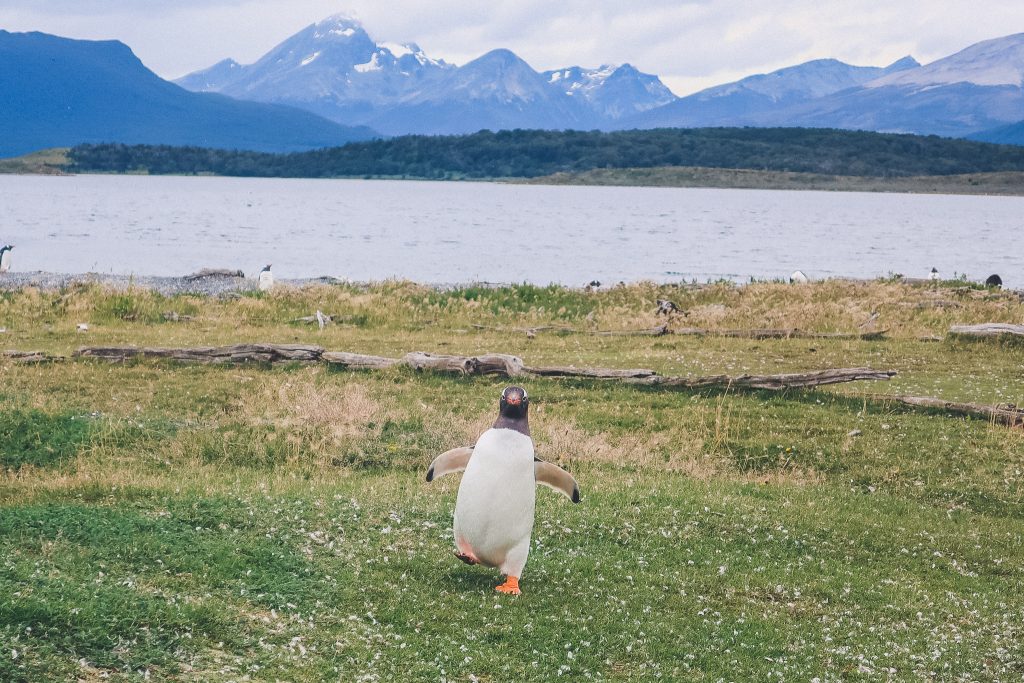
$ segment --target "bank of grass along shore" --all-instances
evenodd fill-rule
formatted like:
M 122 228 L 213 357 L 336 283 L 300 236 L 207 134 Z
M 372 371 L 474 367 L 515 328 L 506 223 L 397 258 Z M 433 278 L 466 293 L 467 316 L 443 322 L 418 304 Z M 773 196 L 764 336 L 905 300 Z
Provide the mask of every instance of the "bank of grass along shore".
M 699 188 L 787 190 L 810 190 L 819 191 L 1020 196 L 1024 194 L 1024 172 L 1005 172 L 895 177 L 849 176 L 808 173 L 689 167 L 660 167 L 655 168 L 607 169 L 560 173 L 519 181 L 527 184 Z
M 1021 588 L 1024 575 L 1024 431 L 865 399 L 877 392 L 929 395 L 950 400 L 1024 404 L 1024 346 L 1005 342 L 930 341 L 957 323 L 1024 322 L 1024 304 L 1016 294 L 963 286 L 831 281 L 805 285 L 717 283 L 697 288 L 643 283 L 594 291 L 531 286 L 431 288 L 406 282 L 288 286 L 216 296 L 84 283 L 0 290 L 0 348 L 37 349 L 68 356 L 82 345 L 197 346 L 247 342 L 301 343 L 391 357 L 413 350 L 469 355 L 490 351 L 515 354 L 531 364 L 647 368 L 671 375 L 763 373 L 861 366 L 899 371 L 893 380 L 803 391 L 672 390 L 579 380 L 530 379 L 531 425 L 539 453 L 574 473 L 584 500 L 575 506 L 542 488 L 531 555 L 519 598 L 497 595 L 493 571 L 461 565 L 452 557 L 451 516 L 458 480 L 425 483 L 424 468 L 438 452 L 472 442 L 492 422 L 503 379 L 436 375 L 400 368 L 370 373 L 297 365 L 199 366 L 150 361 L 25 364 L 0 361 L 0 681 L 153 680 L 552 680 L 561 677 L 611 681 L 754 679 L 1015 680 L 1024 669 Z M 764 339 L 586 334 L 651 328 L 666 321 L 655 301 L 668 298 L 685 311 L 669 323 L 718 330 L 765 327 L 853 333 L 873 317 L 883 339 Z M 318 310 L 335 319 L 323 329 L 302 320 Z

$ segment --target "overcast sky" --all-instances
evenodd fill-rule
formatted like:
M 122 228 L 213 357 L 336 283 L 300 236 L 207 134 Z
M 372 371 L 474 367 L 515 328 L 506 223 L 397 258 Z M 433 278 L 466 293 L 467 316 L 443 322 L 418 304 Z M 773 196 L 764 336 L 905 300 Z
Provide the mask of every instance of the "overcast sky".
M 417 42 L 430 56 L 461 64 L 495 47 L 509 47 L 537 70 L 629 62 L 646 72 L 657 73 L 676 94 L 684 95 L 701 88 L 817 58 L 832 57 L 860 65 L 884 65 L 910 53 L 925 64 L 981 40 L 1024 31 L 1024 0 L 633 0 L 429 0 L 4 0 L 0 0 L 0 28 L 12 31 L 41 31 L 75 38 L 118 39 L 130 45 L 146 65 L 165 78 L 174 78 L 229 57 L 248 64 L 290 35 L 326 16 L 344 11 L 359 18 L 376 41 Z

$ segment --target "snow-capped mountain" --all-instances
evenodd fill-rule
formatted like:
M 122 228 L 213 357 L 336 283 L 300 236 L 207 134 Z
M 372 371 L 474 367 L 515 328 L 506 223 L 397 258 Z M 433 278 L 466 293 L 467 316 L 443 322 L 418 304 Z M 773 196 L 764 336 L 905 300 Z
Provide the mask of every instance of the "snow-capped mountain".
M 376 43 L 353 17 L 336 15 L 307 27 L 281 43 L 252 65 L 240 65 L 231 58 L 175 81 L 190 90 L 217 92 L 238 98 L 298 106 L 341 123 L 367 125 L 385 134 L 474 132 L 484 128 L 601 128 L 620 117 L 659 106 L 676 99 L 655 75 L 643 74 L 630 65 L 608 66 L 593 70 L 576 67 L 540 74 L 509 50 L 494 50 L 459 68 L 427 56 L 416 44 Z
M 735 82 L 709 88 L 634 118 L 629 121 L 641 127 L 684 126 L 768 126 L 787 125 L 788 110 L 793 106 L 857 87 L 889 74 L 895 74 L 921 66 L 911 57 L 905 57 L 886 67 L 868 67 L 851 65 L 834 59 L 815 60 L 769 73 L 754 75 Z
M 1010 86 L 1019 88 L 1024 86 L 1024 32 L 1004 37 L 985 41 L 973 45 L 955 54 L 919 68 L 886 76 L 867 83 L 868 87 L 905 86 L 916 86 L 925 87 L 966 83 L 981 86 Z
M 375 43 L 356 19 L 343 15 L 335 15 L 309 26 L 281 43 L 252 65 L 241 66 L 232 60 L 225 60 L 208 69 L 185 76 L 175 82 L 189 89 L 219 92 L 236 98 L 285 104 L 303 108 L 337 121 L 365 123 L 378 107 L 390 105 L 416 93 L 423 84 L 454 68 L 441 60 L 430 59 L 416 44 Z
M 833 59 L 819 59 L 715 87 L 677 99 L 657 76 L 641 72 L 629 64 L 591 69 L 575 66 L 539 73 L 509 50 L 494 50 L 460 67 L 429 57 L 416 44 L 376 43 L 355 19 L 338 14 L 301 30 L 250 66 L 227 60 L 178 80 L 187 89 L 223 93 L 237 98 L 297 106 L 344 124 L 365 125 L 387 135 L 459 133 L 501 128 L 604 129 L 722 126 L 805 126 L 932 134 L 963 138 L 1024 120 L 1024 33 L 985 41 L 923 67 L 909 56 L 885 67 L 856 66 Z
M 621 65 L 603 65 L 596 69 L 587 69 L 577 66 L 543 72 L 543 76 L 553 88 L 569 96 L 582 101 L 596 114 L 611 120 L 616 120 L 670 103 L 678 98 L 661 82 L 657 76 L 643 73 L 628 63 Z
M 999 128 L 1024 119 L 1024 34 L 1016 34 L 975 44 L 953 55 L 923 66 L 872 80 L 860 88 L 831 95 L 787 112 L 794 126 L 827 126 L 841 128 L 965 137 Z
M 547 129 L 592 128 L 596 125 L 596 118 L 587 106 L 549 87 L 544 77 L 509 50 L 498 48 L 446 74 L 403 100 L 385 108 L 374 117 L 371 126 L 386 134 L 414 133 L 433 134 L 469 133 L 484 129 L 495 130 L 521 128 Z

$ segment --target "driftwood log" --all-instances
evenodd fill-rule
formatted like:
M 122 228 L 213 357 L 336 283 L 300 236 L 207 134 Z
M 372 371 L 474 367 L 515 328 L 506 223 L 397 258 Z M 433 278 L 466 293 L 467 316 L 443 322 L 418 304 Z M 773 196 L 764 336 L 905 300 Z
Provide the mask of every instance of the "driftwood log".
M 396 359 L 370 355 L 342 352 L 325 352 L 321 355 L 321 359 L 330 365 L 341 369 L 362 370 L 383 370 L 402 363 L 401 359 Z
M 642 330 L 638 330 L 632 331 L 628 330 L 616 331 L 598 331 L 593 334 L 600 336 L 663 336 L 672 333 L 668 325 L 664 324 L 653 328 Z
M 583 330 L 565 326 L 541 326 L 529 328 L 521 327 L 507 328 L 473 324 L 474 329 L 491 331 L 524 333 L 531 335 L 542 332 L 553 332 L 559 334 L 582 334 L 600 336 L 661 336 L 666 335 L 760 339 L 824 339 L 873 341 L 884 339 L 888 330 L 868 331 L 853 333 L 821 333 L 807 332 L 794 328 L 781 328 L 712 330 L 703 328 L 687 327 L 672 330 L 666 323 L 650 329 L 602 331 Z
M 949 331 L 949 335 L 953 337 L 982 338 L 997 338 L 1005 336 L 1024 338 L 1024 325 L 1020 325 L 1000 323 L 987 323 L 976 325 L 960 325 L 952 326 Z
M 710 330 L 701 328 L 682 328 L 675 330 L 672 334 L 686 336 L 728 337 L 737 338 L 760 339 L 790 339 L 794 338 L 807 339 L 867 340 L 866 341 L 883 339 L 887 330 L 853 333 L 817 333 L 805 332 L 795 328 L 767 329 Z
M 36 364 L 43 363 L 64 361 L 66 357 L 53 355 L 40 351 L 23 351 L 9 350 L 0 352 L 0 358 L 4 358 L 12 361 L 16 363 L 27 364 Z
M 691 378 L 654 375 L 649 377 L 631 380 L 631 382 L 645 385 L 690 388 L 699 388 L 715 386 L 738 387 L 758 389 L 779 390 L 794 388 L 804 388 L 857 381 L 872 380 L 888 380 L 897 375 L 896 371 L 879 371 L 868 368 L 843 368 L 801 373 L 792 373 L 772 375 L 745 375 L 730 377 L 725 375 Z
M 467 375 L 496 375 L 508 377 L 516 377 L 523 374 L 523 361 L 517 357 L 504 354 L 488 354 L 479 356 L 467 357 L 443 355 L 437 355 L 421 352 L 413 352 L 406 355 L 402 362 L 413 369 L 421 371 L 426 370 L 445 373 L 453 373 Z
M 122 346 L 116 347 L 84 347 L 75 352 L 76 357 L 101 359 L 113 362 L 121 362 L 135 358 L 161 358 L 184 362 L 209 363 L 234 363 L 257 362 L 268 363 L 291 362 L 318 362 L 325 350 L 321 347 L 310 345 L 270 344 L 240 344 L 231 346 L 213 347 L 165 348 L 156 347 L 146 348 Z
M 915 407 L 939 410 L 953 414 L 975 417 L 1013 427 L 1024 427 L 1024 409 L 1011 404 L 1002 404 L 994 406 L 972 403 L 961 403 L 926 397 L 898 395 L 874 395 L 872 399 L 878 401 L 892 401 Z
M 329 352 L 318 346 L 281 344 L 241 344 L 232 346 L 187 348 L 83 347 L 73 357 L 121 362 L 137 358 L 153 358 L 213 364 L 255 362 L 266 363 L 293 362 L 324 362 L 335 367 L 356 370 L 379 370 L 401 365 L 419 370 L 467 375 L 495 375 L 505 377 L 552 377 L 615 380 L 637 385 L 672 388 L 698 388 L 719 387 L 775 390 L 798 389 L 858 381 L 887 380 L 896 375 L 895 371 L 881 371 L 868 368 L 842 368 L 800 373 L 757 375 L 690 377 L 662 376 L 651 370 L 560 367 L 527 367 L 519 357 L 503 354 L 488 354 L 469 357 L 412 352 L 400 359 L 344 352 Z M 970 403 L 959 403 L 924 397 L 893 395 L 875 395 L 868 397 L 874 402 L 896 402 L 915 407 L 980 418 L 1013 427 L 1024 427 L 1024 409 L 1009 404 L 993 406 Z M 59 361 L 65 358 L 40 352 L 3 351 L 0 357 L 18 363 L 37 363 Z
M 617 369 L 595 368 L 577 368 L 570 366 L 557 366 L 553 367 L 524 367 L 525 374 L 540 377 L 583 378 L 604 379 L 617 379 L 622 380 L 647 378 L 658 375 L 653 370 L 645 369 Z
M 866 380 L 887 380 L 895 375 L 895 371 L 878 371 L 867 368 L 831 369 L 806 373 L 792 373 L 773 375 L 745 375 L 734 377 L 719 375 L 707 377 L 673 377 L 660 375 L 653 370 L 561 367 L 527 367 L 519 357 L 505 354 L 485 354 L 477 356 L 438 355 L 414 351 L 400 359 L 343 352 L 327 352 L 320 346 L 264 344 L 242 344 L 233 346 L 182 348 L 84 347 L 75 352 L 76 357 L 120 362 L 136 358 L 157 358 L 185 362 L 212 363 L 235 363 L 324 362 L 337 368 L 359 370 L 378 370 L 400 365 L 416 370 L 465 375 L 493 375 L 511 378 L 526 377 L 576 378 L 620 381 L 642 385 L 687 388 L 699 388 L 717 386 L 781 390 Z

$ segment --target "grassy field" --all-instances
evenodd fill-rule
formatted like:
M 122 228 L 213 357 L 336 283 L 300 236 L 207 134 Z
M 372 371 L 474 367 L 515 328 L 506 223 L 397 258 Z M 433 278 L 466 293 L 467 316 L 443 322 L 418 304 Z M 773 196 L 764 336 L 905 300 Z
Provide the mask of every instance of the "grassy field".
M 67 153 L 69 148 L 52 148 L 13 158 L 0 158 L 0 174 L 36 174 L 51 175 L 64 173 L 66 168 L 70 162 Z
M 393 356 L 410 351 L 519 354 L 527 363 L 648 368 L 676 375 L 790 371 L 861 365 L 900 371 L 892 382 L 783 393 L 667 390 L 581 381 L 531 380 L 532 426 L 539 453 L 574 473 L 584 494 L 578 506 L 541 489 L 533 545 L 519 598 L 496 594 L 497 572 L 463 565 L 452 557 L 451 521 L 458 476 L 426 484 L 425 467 L 442 449 L 469 444 L 492 422 L 503 380 L 418 374 L 399 369 L 375 373 L 339 372 L 320 367 L 188 366 L 157 362 L 21 365 L 0 359 L 0 681 L 473 681 L 1022 680 L 1024 670 L 1024 433 L 990 424 L 865 400 L 868 393 L 913 393 L 957 400 L 1024 404 L 1024 346 L 922 341 L 955 323 L 1024 321 L 1024 304 L 1017 295 L 964 288 L 957 282 L 930 289 L 895 283 L 721 284 L 698 289 L 640 284 L 591 293 L 554 287 L 464 288 L 445 292 L 394 281 L 367 287 L 323 286 L 221 298 L 116 291 L 85 285 L 60 291 L 0 291 L 0 347 L 69 353 L 82 344 L 205 345 L 251 341 L 317 343 L 325 348 Z M 474 329 L 566 325 L 582 331 L 655 326 L 655 299 L 668 297 L 690 313 L 673 324 L 711 328 L 796 327 L 809 331 L 851 332 L 875 310 L 884 341 L 599 336 Z M 318 309 L 343 321 L 323 329 L 288 321 Z M 165 322 L 169 311 L 191 319 Z
M 1005 195 L 1016 196 L 1024 194 L 1024 172 L 998 172 L 950 175 L 894 177 L 850 176 L 774 171 L 685 167 L 653 167 L 655 168 L 601 169 L 575 173 L 559 173 L 521 182 L 536 184 L 669 187 L 725 188 L 867 192 L 885 192 L 929 194 Z

